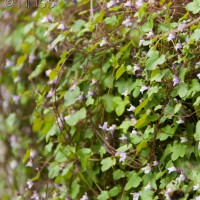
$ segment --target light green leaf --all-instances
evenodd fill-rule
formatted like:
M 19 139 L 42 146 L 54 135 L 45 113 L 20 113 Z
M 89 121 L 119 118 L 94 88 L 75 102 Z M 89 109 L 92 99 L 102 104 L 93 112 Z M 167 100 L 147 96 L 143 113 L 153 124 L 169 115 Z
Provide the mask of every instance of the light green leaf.
M 126 69 L 124 65 L 123 65 L 117 70 L 116 75 L 116 80 L 120 78 L 122 74 L 126 71 Z
M 194 0 L 194 1 L 187 4 L 185 8 L 189 11 L 190 11 L 194 14 L 197 14 L 200 10 L 200 0 Z
M 116 159 L 114 158 L 108 157 L 106 158 L 101 161 L 101 165 L 102 165 L 101 169 L 103 172 L 107 170 L 111 167 L 115 165 L 116 163 Z
M 108 191 L 101 191 L 101 193 L 97 198 L 97 200 L 105 200 L 109 199 L 109 196 Z
M 109 195 L 112 197 L 114 197 L 118 195 L 121 191 L 121 187 L 120 186 L 117 186 L 113 187 L 113 188 L 109 190 Z
M 142 141 L 138 144 L 140 145 L 137 145 L 136 151 L 136 155 L 138 155 L 141 151 L 143 149 L 147 147 L 148 147 L 148 142 L 145 140 Z
M 187 84 L 183 83 L 180 83 L 178 87 L 178 95 L 182 98 L 183 98 L 187 95 L 188 89 L 188 88 Z
M 184 157 L 186 149 L 187 146 L 181 143 L 176 143 L 173 145 L 171 158 L 173 162 L 174 161 L 176 160 L 180 157 Z
M 138 187 L 140 183 L 142 180 L 139 176 L 138 173 L 137 173 L 134 171 L 132 171 L 130 176 L 128 177 L 128 181 L 126 185 L 125 186 L 125 191 L 129 190 L 129 189 Z
M 125 177 L 125 173 L 121 170 L 119 169 L 115 171 L 114 171 L 113 175 L 113 179 L 116 180 L 120 179 L 121 178 Z
M 86 109 L 85 108 L 81 108 L 81 109 L 70 116 L 66 121 L 66 123 L 70 126 L 75 126 L 78 122 L 86 117 Z
M 165 61 L 165 55 L 161 55 L 159 58 L 159 53 L 158 51 L 150 50 L 148 53 L 148 57 L 149 57 L 146 62 L 146 64 L 145 62 L 147 70 L 155 70 L 158 64 L 159 65 L 160 65 L 164 63 Z
M 199 120 L 196 125 L 196 130 L 194 136 L 195 140 L 198 141 L 200 140 L 200 120 Z

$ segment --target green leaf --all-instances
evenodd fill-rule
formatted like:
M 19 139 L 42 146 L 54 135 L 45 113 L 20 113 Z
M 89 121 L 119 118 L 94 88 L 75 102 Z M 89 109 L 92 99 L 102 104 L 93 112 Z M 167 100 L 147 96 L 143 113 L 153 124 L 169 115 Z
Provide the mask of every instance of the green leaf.
M 188 89 L 188 88 L 187 84 L 183 83 L 180 83 L 178 89 L 178 95 L 182 98 L 183 98 L 187 95 Z
M 102 21 L 105 14 L 105 11 L 102 10 L 102 11 L 98 13 L 94 16 L 93 23 L 96 24 Z
M 45 70 L 46 60 L 42 60 L 39 65 L 37 65 L 35 69 L 31 74 L 29 77 L 29 79 L 30 79 L 34 78 L 38 76 Z
M 106 152 L 106 150 L 104 146 L 101 146 L 99 150 L 100 156 L 102 160 L 103 156 Z
M 195 140 L 198 141 L 200 140 L 200 120 L 199 120 L 196 125 L 196 130 L 194 136 Z
M 120 186 L 117 186 L 113 187 L 113 188 L 109 190 L 109 195 L 112 197 L 114 197 L 118 195 L 121 191 L 121 187 Z
M 146 99 L 141 103 L 140 104 L 137 108 L 136 106 L 135 113 L 136 114 L 138 114 L 142 109 L 143 108 L 147 105 L 150 99 L 151 98 L 148 98 Z
M 124 145 L 118 148 L 117 151 L 120 152 L 124 152 L 132 148 L 132 144 L 128 144 Z
M 176 143 L 173 145 L 171 158 L 173 162 L 174 161 L 176 160 L 180 157 L 184 157 L 184 156 L 186 152 L 185 153 L 187 146 L 185 145 L 180 143 Z
M 126 69 L 124 65 L 123 65 L 117 70 L 116 75 L 116 80 L 120 78 L 122 74 L 126 71 Z
M 163 141 L 170 137 L 174 137 L 173 136 L 176 130 L 176 127 L 172 127 L 169 125 L 168 125 L 164 127 L 158 132 L 157 136 L 157 140 L 158 139 L 161 141 Z
M 103 172 L 107 170 L 111 167 L 115 165 L 116 163 L 116 159 L 114 158 L 108 157 L 106 158 L 101 161 L 101 165 L 102 165 L 101 169 Z
M 125 177 L 125 173 L 121 170 L 119 169 L 115 171 L 114 171 L 113 175 L 113 179 L 116 180 L 120 179 L 124 177 Z
M 194 33 L 192 34 L 191 35 L 190 39 L 193 39 L 197 41 L 200 39 L 200 29 L 195 29 Z M 199 8 L 200 8 L 200 7 L 199 6 Z
M 190 11 L 194 14 L 197 14 L 200 10 L 200 0 L 194 0 L 194 1 L 187 4 L 185 8 L 189 11 Z
M 175 114 L 179 111 L 182 106 L 181 102 L 180 104 L 179 102 L 177 105 L 176 103 L 174 110 L 174 114 Z
M 145 115 L 144 113 L 140 119 L 139 117 L 139 119 L 134 126 L 135 128 L 139 129 L 145 126 L 149 123 L 149 121 L 147 117 L 147 116 L 146 112 Z
M 70 116 L 66 121 L 66 123 L 70 126 L 75 126 L 78 122 L 86 117 L 86 109 L 85 108 L 81 108 L 81 109 Z
M 149 58 L 147 60 L 145 64 L 148 71 L 149 70 L 155 70 L 158 64 L 159 65 L 160 65 L 164 63 L 165 61 L 165 55 L 161 55 L 159 58 L 159 53 L 158 51 L 150 50 L 147 55 L 148 55 Z
M 41 173 L 39 170 L 36 175 L 36 177 L 35 175 L 32 179 L 31 177 L 31 181 L 35 181 L 39 180 Z
M 25 155 L 23 157 L 22 162 L 25 163 L 30 157 L 30 155 L 31 149 L 27 149 Z
M 97 200 L 105 200 L 109 199 L 109 195 L 108 191 L 101 191 L 101 193 L 97 198 Z
M 129 189 L 138 187 L 140 183 L 142 180 L 139 176 L 138 173 L 137 173 L 134 171 L 132 171 L 130 176 L 128 177 L 128 181 L 126 185 L 125 186 L 125 191 L 129 190 Z
M 80 88 L 78 86 L 73 89 L 75 90 L 68 90 L 64 95 L 64 101 L 65 99 L 64 103 L 64 107 L 65 105 L 66 107 L 71 105 L 75 103 L 76 102 L 76 98 L 79 96 L 80 92 Z
M 138 155 L 141 151 L 143 149 L 147 147 L 148 147 L 148 142 L 145 140 L 142 141 L 138 144 L 140 145 L 137 145 L 136 151 L 136 155 Z

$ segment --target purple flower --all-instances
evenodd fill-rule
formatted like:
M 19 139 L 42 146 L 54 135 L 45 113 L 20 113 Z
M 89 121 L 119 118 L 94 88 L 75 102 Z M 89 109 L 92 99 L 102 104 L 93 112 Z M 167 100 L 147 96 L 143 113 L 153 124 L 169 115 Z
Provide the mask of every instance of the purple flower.
M 174 86 L 178 85 L 180 81 L 179 77 L 174 74 L 173 81 L 173 86 Z
M 149 86 L 142 86 L 140 90 L 140 91 L 143 95 L 143 92 L 149 89 L 151 87 Z
M 103 131 L 107 131 L 108 127 L 107 128 L 108 123 L 106 122 L 104 122 L 103 126 L 99 125 L 99 128 L 103 130 Z
M 116 5 L 116 1 L 115 0 L 111 0 L 111 1 L 107 3 L 107 8 L 109 8 L 115 5 Z
M 176 52 L 178 49 L 182 49 L 182 47 L 181 43 L 177 43 L 174 48 L 175 48 Z
M 153 31 L 150 31 L 150 32 L 146 34 L 147 38 L 150 38 L 151 36 L 155 36 L 154 35 Z
M 170 174 L 172 172 L 176 172 L 177 170 L 177 168 L 173 166 L 168 168 L 168 173 Z
M 132 2 L 130 0 L 128 1 L 125 3 L 124 2 L 124 7 L 132 7 Z
M 169 41 L 171 41 L 176 38 L 176 35 L 175 35 L 171 33 L 170 33 L 167 39 Z
M 128 27 L 132 26 L 132 23 L 130 17 L 127 17 L 122 23 L 122 25 L 124 25 Z
M 113 125 L 108 128 L 107 127 L 107 131 L 109 131 L 113 136 L 114 131 L 116 127 L 116 125 L 115 124 L 111 124 Z
M 126 110 L 130 112 L 135 110 L 135 105 L 134 107 L 131 103 L 130 106 L 130 108 Z
M 57 28 L 58 29 L 62 30 L 63 31 L 67 30 L 67 27 L 62 23 L 60 23 Z
M 123 133 L 122 136 L 118 139 L 123 141 L 127 140 L 127 138 Z
M 144 1 L 145 0 L 139 0 L 135 2 L 136 6 L 139 8 L 143 5 Z

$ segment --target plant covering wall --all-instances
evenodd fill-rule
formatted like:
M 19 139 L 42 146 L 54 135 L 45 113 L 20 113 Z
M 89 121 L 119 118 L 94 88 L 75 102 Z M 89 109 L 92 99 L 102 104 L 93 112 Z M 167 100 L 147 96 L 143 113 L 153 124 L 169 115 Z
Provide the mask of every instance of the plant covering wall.
M 200 0 L 188 1 L 157 0 L 141 1 L 106 1 L 82 0 L 76 1 L 60 0 L 54 3 L 49 1 L 31 2 L 24 1 L 9 5 L 4 4 L 0 9 L 1 21 L 1 27 L 0 110 L 0 118 L 1 170 L 0 191 L 1 199 L 52 199 L 56 200 L 73 199 L 90 200 L 95 199 L 99 200 L 116 199 L 121 200 L 136 199 L 200 199 L 200 95 Z

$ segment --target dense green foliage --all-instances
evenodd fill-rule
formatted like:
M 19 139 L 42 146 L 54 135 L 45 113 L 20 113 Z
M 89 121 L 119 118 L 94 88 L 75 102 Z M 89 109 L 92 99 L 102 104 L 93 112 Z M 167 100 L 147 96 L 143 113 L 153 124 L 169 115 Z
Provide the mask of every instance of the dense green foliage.
M 99 200 L 116 199 L 121 200 L 136 199 L 169 199 L 173 191 L 181 190 L 182 199 L 200 199 L 200 83 L 200 0 L 184 1 L 151 0 L 147 1 L 104 1 L 84 0 L 74 1 L 60 0 L 54 5 L 46 0 L 36 6 L 33 2 L 28 9 L 23 1 L 21 5 L 4 6 L 0 9 L 1 21 L 0 27 L 5 31 L 1 33 L 0 104 L 0 140 L 1 150 L 0 163 L 2 167 L 0 171 L 0 199 L 47 199 L 62 200 L 67 199 L 78 200 L 95 199 Z

